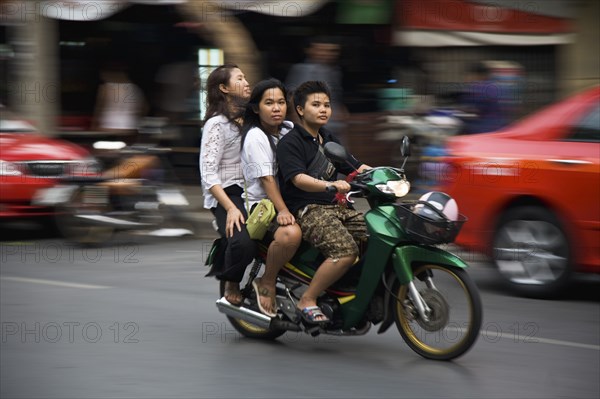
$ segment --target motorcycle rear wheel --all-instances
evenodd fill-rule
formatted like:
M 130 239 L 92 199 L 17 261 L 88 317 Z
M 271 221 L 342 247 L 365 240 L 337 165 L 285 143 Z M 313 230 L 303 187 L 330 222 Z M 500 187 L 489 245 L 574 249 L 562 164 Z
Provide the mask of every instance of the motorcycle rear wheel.
M 102 244 L 111 239 L 115 231 L 114 227 L 99 225 L 94 225 L 76 216 L 85 213 L 106 214 L 111 206 L 107 204 L 97 204 L 93 205 L 86 203 L 85 196 L 85 187 L 79 187 L 73 194 L 68 202 L 57 208 L 56 224 L 61 234 L 69 241 L 82 245 L 97 245 Z
M 249 338 L 268 340 L 273 340 L 284 334 L 287 330 L 275 329 L 266 329 L 241 319 L 237 319 L 227 315 L 227 318 L 234 328 L 242 335 Z M 258 311 L 257 307 L 252 298 L 244 298 L 243 306 L 251 308 Z M 225 290 L 225 282 L 220 280 L 220 297 L 224 296 Z
M 409 296 L 409 290 L 407 285 L 396 284 L 393 289 L 393 293 L 399 299 L 394 307 L 394 313 L 396 325 L 403 339 L 412 350 L 426 358 L 436 360 L 449 360 L 459 357 L 469 350 L 478 338 L 482 322 L 482 303 L 476 285 L 464 270 L 457 268 L 451 268 L 435 265 L 422 265 L 414 270 L 416 288 L 432 311 L 428 320 L 422 320 Z M 423 277 L 431 275 L 434 287 L 428 285 Z

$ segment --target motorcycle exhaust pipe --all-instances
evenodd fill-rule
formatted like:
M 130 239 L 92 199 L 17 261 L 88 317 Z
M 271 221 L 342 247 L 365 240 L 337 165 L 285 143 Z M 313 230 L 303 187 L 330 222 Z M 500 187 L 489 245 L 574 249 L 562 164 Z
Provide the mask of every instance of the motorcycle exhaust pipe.
M 231 304 L 223 297 L 216 301 L 216 305 L 219 311 L 229 316 L 237 319 L 241 319 L 245 321 L 253 324 L 261 328 L 269 329 L 271 322 L 271 318 L 263 314 L 241 306 L 236 306 Z

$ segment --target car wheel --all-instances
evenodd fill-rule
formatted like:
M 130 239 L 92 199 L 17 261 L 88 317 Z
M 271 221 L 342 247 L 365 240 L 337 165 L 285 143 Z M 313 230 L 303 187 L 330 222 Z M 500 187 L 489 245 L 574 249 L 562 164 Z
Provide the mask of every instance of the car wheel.
M 571 276 L 571 254 L 568 239 L 557 217 L 547 209 L 537 206 L 524 206 L 508 210 L 501 218 L 493 239 L 493 258 L 495 265 L 502 276 L 509 285 L 520 294 L 533 297 L 546 298 L 558 295 L 567 285 Z

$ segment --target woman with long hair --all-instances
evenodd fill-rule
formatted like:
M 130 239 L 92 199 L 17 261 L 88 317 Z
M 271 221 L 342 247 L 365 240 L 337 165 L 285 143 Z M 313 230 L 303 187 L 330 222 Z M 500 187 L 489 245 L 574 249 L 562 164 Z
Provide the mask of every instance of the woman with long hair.
M 253 89 L 244 114 L 242 132 L 242 165 L 246 186 L 245 195 L 250 208 L 264 198 L 271 199 L 277 211 L 276 221 L 269 226 L 269 237 L 273 239 L 269 245 L 264 273 L 261 278 L 256 278 L 253 282 L 259 308 L 262 313 L 271 317 L 276 316 L 275 285 L 279 270 L 292 258 L 302 239 L 301 230 L 282 198 L 277 181 L 276 146 L 280 138 L 293 128 L 293 124 L 285 119 L 287 111 L 287 93 L 283 84 L 277 79 L 269 79 L 259 82 Z
M 207 89 L 207 110 L 203 128 L 200 152 L 200 169 L 204 199 L 204 207 L 211 210 L 216 220 L 219 232 L 226 242 L 221 270 L 211 270 L 218 280 L 225 281 L 225 297 L 231 304 L 240 305 L 242 300 L 239 284 L 243 277 L 246 267 L 253 259 L 257 249 L 256 242 L 249 238 L 245 225 L 247 214 L 242 196 L 244 184 L 240 157 L 241 141 L 241 117 L 246 103 L 250 95 L 250 87 L 243 73 L 237 65 L 225 64 L 215 69 L 209 76 L 206 83 Z

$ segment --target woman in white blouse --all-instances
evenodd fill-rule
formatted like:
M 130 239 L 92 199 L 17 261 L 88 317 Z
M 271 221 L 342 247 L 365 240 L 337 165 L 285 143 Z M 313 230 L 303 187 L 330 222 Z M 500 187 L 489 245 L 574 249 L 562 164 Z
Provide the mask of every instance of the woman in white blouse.
M 256 278 L 252 283 L 257 296 L 259 309 L 265 314 L 271 317 L 276 316 L 275 286 L 278 273 L 282 266 L 291 259 L 303 238 L 300 228 L 284 202 L 280 193 L 277 181 L 276 145 L 280 138 L 293 128 L 293 123 L 284 120 L 287 110 L 287 93 L 283 84 L 277 79 L 268 79 L 258 83 L 253 90 L 246 108 L 242 130 L 242 168 L 246 183 L 246 193 L 249 209 L 260 200 L 268 197 L 273 203 L 277 211 L 276 223 L 271 224 L 268 235 L 273 238 L 268 249 L 265 271 L 261 278 Z
M 249 236 L 245 227 L 247 214 L 242 196 L 244 184 L 240 157 L 241 145 L 241 118 L 246 102 L 250 95 L 250 87 L 243 73 L 235 64 L 225 64 L 215 69 L 207 78 L 207 111 L 202 134 L 200 153 L 200 169 L 204 199 L 204 207 L 211 210 L 215 217 L 219 232 L 226 240 L 222 270 L 212 270 L 217 279 L 225 281 L 225 297 L 231 304 L 240 305 L 242 300 L 239 284 L 243 277 L 247 265 L 251 263 L 256 253 L 257 245 Z

